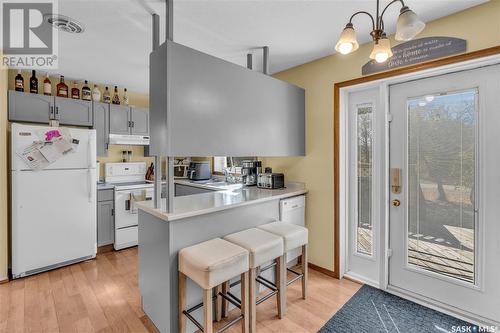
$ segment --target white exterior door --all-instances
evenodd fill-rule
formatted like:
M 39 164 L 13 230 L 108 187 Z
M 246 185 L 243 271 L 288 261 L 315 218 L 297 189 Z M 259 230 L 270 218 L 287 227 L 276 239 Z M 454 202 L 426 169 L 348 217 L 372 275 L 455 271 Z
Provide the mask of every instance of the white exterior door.
M 347 122 L 348 130 L 347 138 L 348 152 L 348 165 L 346 169 L 348 174 L 348 182 L 347 186 L 348 198 L 347 249 L 347 259 L 345 275 L 375 286 L 379 287 L 380 263 L 380 214 L 383 206 L 382 177 L 375 176 L 382 173 L 382 162 L 384 123 L 384 111 L 380 104 L 380 92 L 378 88 L 349 93 L 349 101 Z
M 499 325 L 500 315 L 500 172 L 500 65 L 486 67 L 398 84 L 390 87 L 390 111 L 393 118 L 390 124 L 390 162 L 391 174 L 400 169 L 400 181 L 391 177 L 390 212 L 390 246 L 392 253 L 389 264 L 389 284 L 393 288 L 481 322 Z

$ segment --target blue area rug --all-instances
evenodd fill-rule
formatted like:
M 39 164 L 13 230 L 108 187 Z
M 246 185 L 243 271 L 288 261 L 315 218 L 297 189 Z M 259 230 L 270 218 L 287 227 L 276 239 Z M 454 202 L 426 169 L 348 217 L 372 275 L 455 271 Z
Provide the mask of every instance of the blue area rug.
M 471 332 L 479 332 L 478 327 L 458 319 L 425 307 L 372 287 L 365 285 L 323 326 L 319 333 L 394 333 L 399 333 L 416 332 L 420 333 L 429 332 L 459 332 L 458 327 L 468 327 Z

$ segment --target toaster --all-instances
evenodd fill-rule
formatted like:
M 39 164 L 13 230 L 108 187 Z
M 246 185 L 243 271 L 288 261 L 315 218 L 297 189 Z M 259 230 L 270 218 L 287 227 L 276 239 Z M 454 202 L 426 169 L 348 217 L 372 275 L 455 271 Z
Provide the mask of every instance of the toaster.
M 284 177 L 284 173 L 262 173 L 258 174 L 257 183 L 257 187 L 259 188 L 272 189 L 280 189 L 285 187 Z

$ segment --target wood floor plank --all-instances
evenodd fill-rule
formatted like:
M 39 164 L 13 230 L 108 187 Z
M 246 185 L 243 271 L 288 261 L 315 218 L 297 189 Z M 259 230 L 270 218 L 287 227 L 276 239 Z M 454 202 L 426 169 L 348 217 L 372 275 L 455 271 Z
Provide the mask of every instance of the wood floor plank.
M 0 285 L 0 333 L 25 332 L 67 333 L 76 332 L 94 333 L 159 332 L 141 308 L 140 292 L 138 284 L 138 252 L 137 247 L 123 250 L 99 254 L 95 260 L 91 260 Z M 309 294 L 306 300 L 302 299 L 300 281 L 287 287 L 287 313 L 281 321 L 277 317 L 276 302 L 272 298 L 257 307 L 257 332 L 262 333 L 296 333 L 317 332 L 348 300 L 362 285 L 348 280 L 337 280 L 316 271 L 309 270 Z M 216 324 L 219 327 L 239 314 L 239 311 L 232 310 L 228 318 Z M 241 333 L 241 325 L 235 325 L 225 332 L 232 333 Z

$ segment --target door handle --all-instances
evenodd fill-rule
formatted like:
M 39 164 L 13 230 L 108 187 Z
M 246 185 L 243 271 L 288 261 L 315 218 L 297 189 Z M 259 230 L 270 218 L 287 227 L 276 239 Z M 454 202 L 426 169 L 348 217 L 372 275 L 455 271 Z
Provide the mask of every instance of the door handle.
M 392 205 L 395 207 L 399 207 L 401 204 L 400 200 L 396 199 L 392 200 Z

